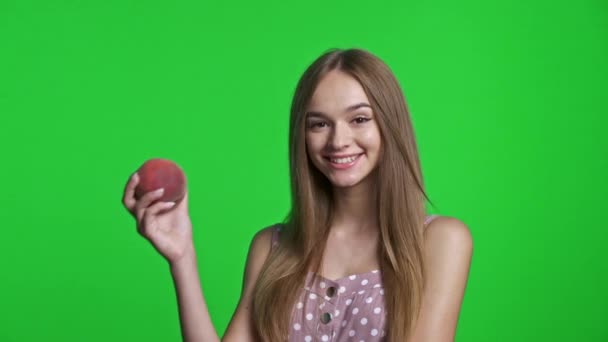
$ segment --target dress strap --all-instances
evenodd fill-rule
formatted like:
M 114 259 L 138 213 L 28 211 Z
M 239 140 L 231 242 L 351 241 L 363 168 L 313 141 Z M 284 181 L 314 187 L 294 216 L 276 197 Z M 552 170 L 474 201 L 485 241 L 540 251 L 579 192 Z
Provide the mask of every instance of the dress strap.
M 271 247 L 274 248 L 279 242 L 281 227 L 281 226 L 282 225 L 278 224 L 272 228 L 272 243 Z
M 424 222 L 424 226 L 428 225 L 431 221 L 440 216 L 441 215 L 434 214 L 432 215 L 427 215 L 427 217 L 426 217 Z

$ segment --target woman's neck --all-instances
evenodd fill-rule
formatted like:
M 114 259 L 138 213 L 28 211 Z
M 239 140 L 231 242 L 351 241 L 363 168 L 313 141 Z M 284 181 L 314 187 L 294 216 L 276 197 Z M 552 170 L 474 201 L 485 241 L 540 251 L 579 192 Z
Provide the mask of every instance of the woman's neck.
M 356 233 L 377 229 L 377 208 L 375 188 L 372 182 L 368 179 L 352 187 L 342 188 L 333 188 L 334 214 L 332 226 L 337 227 L 342 231 Z

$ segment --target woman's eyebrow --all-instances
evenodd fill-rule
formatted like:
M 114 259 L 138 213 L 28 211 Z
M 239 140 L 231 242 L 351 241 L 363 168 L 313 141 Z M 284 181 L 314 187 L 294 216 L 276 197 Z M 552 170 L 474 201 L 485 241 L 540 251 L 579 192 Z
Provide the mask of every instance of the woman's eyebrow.
M 371 108 L 371 107 L 368 103 L 362 102 L 350 106 L 346 108 L 345 112 L 350 112 L 356 110 L 360 108 L 365 107 Z M 314 111 L 310 111 L 306 112 L 306 117 L 327 117 L 325 116 L 327 115 L 322 112 Z

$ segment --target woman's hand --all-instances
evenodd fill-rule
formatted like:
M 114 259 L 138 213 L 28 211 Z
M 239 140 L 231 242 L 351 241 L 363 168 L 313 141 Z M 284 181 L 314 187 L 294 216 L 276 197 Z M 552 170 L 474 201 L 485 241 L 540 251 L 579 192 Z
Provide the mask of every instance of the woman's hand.
M 140 234 L 152 243 L 156 250 L 170 263 L 175 263 L 185 256 L 194 252 L 194 246 L 192 236 L 192 226 L 188 211 L 188 192 L 186 188 L 185 197 L 178 203 L 157 201 L 162 195 L 162 190 L 160 189 L 146 193 L 137 201 L 134 195 L 135 189 L 139 181 L 138 173 L 134 173 L 130 178 L 126 185 L 122 202 L 131 215 L 136 219 L 137 229 Z

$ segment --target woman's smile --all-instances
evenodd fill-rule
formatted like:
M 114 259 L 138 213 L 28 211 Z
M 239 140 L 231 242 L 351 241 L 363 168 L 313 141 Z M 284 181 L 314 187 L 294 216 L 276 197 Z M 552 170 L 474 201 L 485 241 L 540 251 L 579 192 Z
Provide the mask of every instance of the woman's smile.
M 329 161 L 329 164 L 332 168 L 340 170 L 348 169 L 355 165 L 360 158 L 363 154 L 364 153 L 362 153 L 353 155 L 348 156 L 332 157 L 325 157 L 325 159 Z

